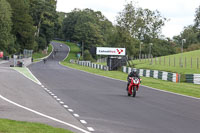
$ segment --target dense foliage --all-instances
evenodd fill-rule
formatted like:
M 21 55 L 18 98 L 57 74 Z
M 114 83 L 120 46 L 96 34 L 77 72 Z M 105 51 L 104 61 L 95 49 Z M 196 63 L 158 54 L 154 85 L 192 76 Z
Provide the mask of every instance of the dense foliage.
M 84 49 L 90 49 L 91 47 L 100 46 L 105 46 L 107 43 L 108 38 L 109 40 L 109 34 L 112 30 L 113 28 L 112 23 L 101 14 L 102 13 L 98 11 L 96 12 L 90 9 L 86 9 L 82 10 L 78 9 L 76 9 L 71 12 L 66 14 L 66 18 L 64 19 L 63 26 L 63 31 L 65 39 L 70 40 L 68 41 L 73 41 L 86 44 L 85 45 Z
M 56 4 L 56 0 L 0 0 L 0 34 L 0 50 L 4 51 L 7 54 L 13 54 L 22 53 L 23 50 L 26 49 L 37 51 L 46 48 L 51 40 L 53 39 L 54 35 L 54 30 L 55 24 L 57 21 Z
M 6 0 L 0 0 L 0 51 L 10 52 L 13 51 L 12 44 L 13 46 L 14 40 L 13 35 L 11 33 L 12 27 L 12 23 L 13 25 L 11 18 L 12 16 L 11 12 L 11 8 L 9 4 Z

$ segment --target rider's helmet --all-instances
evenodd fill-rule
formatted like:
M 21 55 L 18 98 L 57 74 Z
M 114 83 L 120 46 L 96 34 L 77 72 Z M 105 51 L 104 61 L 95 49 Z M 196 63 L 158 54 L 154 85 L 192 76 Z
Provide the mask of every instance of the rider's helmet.
M 133 69 L 132 72 L 133 74 L 137 74 L 137 70 L 135 69 Z

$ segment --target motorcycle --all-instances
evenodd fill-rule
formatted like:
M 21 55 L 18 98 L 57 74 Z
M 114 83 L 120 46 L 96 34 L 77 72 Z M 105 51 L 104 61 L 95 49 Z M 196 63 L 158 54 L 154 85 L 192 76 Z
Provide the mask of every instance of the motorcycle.
M 136 92 L 138 91 L 140 83 L 141 83 L 141 79 L 140 79 L 136 77 L 129 77 L 129 78 L 131 81 L 128 87 L 128 96 L 132 96 L 135 97 L 136 96 Z

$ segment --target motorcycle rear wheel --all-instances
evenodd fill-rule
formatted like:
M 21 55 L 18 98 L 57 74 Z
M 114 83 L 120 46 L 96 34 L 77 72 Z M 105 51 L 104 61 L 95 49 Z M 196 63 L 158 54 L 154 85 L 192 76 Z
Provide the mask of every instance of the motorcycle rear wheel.
M 128 92 L 130 91 L 127 91 L 127 95 L 130 96 L 132 95 Z

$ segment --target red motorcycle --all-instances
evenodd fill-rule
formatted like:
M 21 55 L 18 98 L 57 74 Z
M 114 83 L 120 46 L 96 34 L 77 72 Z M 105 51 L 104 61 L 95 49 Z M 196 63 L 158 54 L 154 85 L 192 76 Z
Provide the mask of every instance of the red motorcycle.
M 136 96 L 136 92 L 138 91 L 140 83 L 141 83 L 141 79 L 140 79 L 137 77 L 129 77 L 129 78 L 131 81 L 128 87 L 128 96 L 132 96 L 135 97 Z

